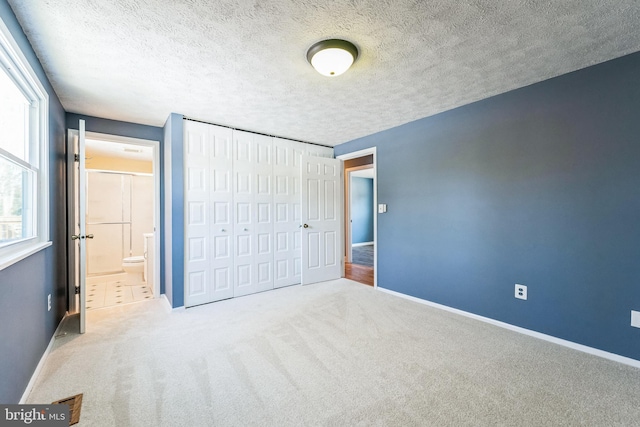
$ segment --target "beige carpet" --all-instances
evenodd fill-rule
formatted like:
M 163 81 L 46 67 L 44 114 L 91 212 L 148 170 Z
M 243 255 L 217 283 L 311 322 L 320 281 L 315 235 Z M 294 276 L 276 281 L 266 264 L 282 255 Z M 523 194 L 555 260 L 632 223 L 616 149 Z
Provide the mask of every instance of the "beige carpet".
M 90 312 L 86 335 L 71 334 L 58 338 L 27 402 L 46 403 L 83 392 L 84 396 L 80 426 L 428 426 L 607 426 L 640 424 L 640 370 L 390 295 L 345 279 L 303 287 L 297 286 L 174 312 L 161 299 Z

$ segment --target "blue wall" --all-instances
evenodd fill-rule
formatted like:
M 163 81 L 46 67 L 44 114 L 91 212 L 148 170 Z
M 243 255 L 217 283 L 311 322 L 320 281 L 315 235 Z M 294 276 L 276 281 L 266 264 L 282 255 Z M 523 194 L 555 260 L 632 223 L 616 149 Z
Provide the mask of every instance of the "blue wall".
M 388 203 L 388 212 L 378 217 L 378 280 L 379 286 L 613 353 L 640 360 L 640 329 L 630 327 L 630 310 L 640 310 L 640 142 L 640 83 L 640 52 L 339 145 L 335 150 L 337 155 L 377 146 L 378 203 Z M 529 301 L 516 300 L 513 295 L 516 282 L 528 286 Z
M 373 195 L 373 178 L 351 177 L 350 192 L 351 205 L 350 205 L 352 236 L 352 243 L 364 243 L 373 241 L 373 220 L 374 216 Z
M 165 285 L 165 293 L 173 308 L 184 306 L 184 205 L 183 150 L 183 116 L 172 112 L 164 125 L 164 156 L 165 160 L 164 167 L 165 196 L 164 203 L 165 219 L 165 239 L 161 252 L 161 258 L 165 261 L 162 275 Z
M 65 113 L 37 58 L 6 0 L 0 0 L 0 18 L 7 26 L 49 95 L 49 110 L 50 184 L 49 189 L 50 209 L 50 232 L 51 246 L 5 269 L 0 272 L 0 403 L 18 403 L 38 363 L 66 310 L 66 267 L 67 239 L 66 220 Z M 53 302 L 51 311 L 47 311 L 47 294 L 52 294 Z

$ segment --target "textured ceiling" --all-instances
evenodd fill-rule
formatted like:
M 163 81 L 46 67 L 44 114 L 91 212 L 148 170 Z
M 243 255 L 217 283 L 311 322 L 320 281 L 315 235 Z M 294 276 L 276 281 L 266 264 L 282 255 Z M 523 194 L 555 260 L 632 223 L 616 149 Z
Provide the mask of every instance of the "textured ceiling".
M 638 0 L 497 0 L 493 1 L 469 0 L 213 0 L 9 0 L 66 110 L 106 118 L 162 126 L 170 112 L 228 126 L 328 145 L 335 145 L 484 98 L 640 50 L 640 6 Z M 323 77 L 312 69 L 305 59 L 307 47 L 324 38 L 345 38 L 360 48 L 360 57 L 348 73 L 334 78 Z

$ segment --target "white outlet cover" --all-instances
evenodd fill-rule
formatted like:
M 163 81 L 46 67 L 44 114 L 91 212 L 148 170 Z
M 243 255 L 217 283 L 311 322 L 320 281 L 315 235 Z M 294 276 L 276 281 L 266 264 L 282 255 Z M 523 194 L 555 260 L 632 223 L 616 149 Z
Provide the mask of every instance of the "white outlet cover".
M 631 326 L 638 328 L 640 328 L 640 312 L 638 311 L 631 310 Z
M 525 300 L 527 300 L 527 286 L 519 284 L 515 284 L 515 289 L 514 294 L 515 298 Z

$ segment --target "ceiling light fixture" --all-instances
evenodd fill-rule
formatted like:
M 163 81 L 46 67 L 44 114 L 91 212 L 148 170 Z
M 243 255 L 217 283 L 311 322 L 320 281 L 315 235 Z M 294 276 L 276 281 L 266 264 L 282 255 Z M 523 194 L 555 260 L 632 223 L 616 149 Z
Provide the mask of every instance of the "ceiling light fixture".
M 342 74 L 348 70 L 358 56 L 358 50 L 356 46 L 348 41 L 337 39 L 331 39 L 318 42 L 311 46 L 307 53 L 307 58 L 310 64 L 322 75 L 333 77 Z

